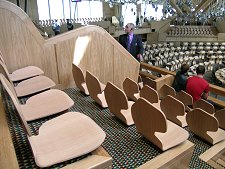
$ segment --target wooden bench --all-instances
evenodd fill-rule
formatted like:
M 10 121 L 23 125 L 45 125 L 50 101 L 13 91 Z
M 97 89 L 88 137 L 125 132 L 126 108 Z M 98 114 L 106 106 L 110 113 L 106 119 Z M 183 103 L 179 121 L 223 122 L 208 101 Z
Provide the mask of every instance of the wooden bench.
M 141 63 L 141 68 L 142 68 L 159 73 L 163 75 L 171 75 L 175 76 L 176 73 L 174 72 L 169 71 L 165 69 L 154 66 L 152 66 L 146 63 Z M 164 82 L 164 84 L 172 85 L 172 83 L 171 82 L 167 83 L 169 82 L 162 80 L 159 81 L 155 79 L 160 79 L 158 78 L 160 77 L 155 76 L 144 71 L 140 71 L 140 73 L 139 73 L 142 77 L 143 80 L 145 76 L 151 79 L 154 79 L 154 82 L 155 80 L 157 84 L 153 84 L 155 85 L 150 87 L 156 88 L 153 86 L 162 86 Z M 217 86 L 212 84 L 210 84 L 210 92 L 215 93 L 213 94 L 223 96 L 225 97 L 225 89 L 222 87 Z M 213 101 L 218 107 L 225 108 L 225 102 L 214 97 L 210 96 L 209 95 L 208 99 Z M 161 84 L 158 84 L 159 83 Z

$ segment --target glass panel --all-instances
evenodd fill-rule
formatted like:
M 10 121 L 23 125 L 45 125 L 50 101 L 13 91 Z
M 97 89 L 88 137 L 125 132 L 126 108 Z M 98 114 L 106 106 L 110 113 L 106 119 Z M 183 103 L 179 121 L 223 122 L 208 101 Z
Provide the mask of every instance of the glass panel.
M 65 19 L 69 19 L 72 18 L 70 19 L 74 18 L 71 16 L 73 16 L 71 12 L 70 11 L 70 2 L 71 4 L 70 0 L 64 0 L 64 7 Z
M 50 18 L 49 13 L 48 4 L 48 0 L 37 0 L 38 10 L 39 16 L 39 20 L 45 20 Z
M 131 23 L 135 24 L 136 20 L 136 15 L 137 17 L 136 10 L 137 12 L 136 5 L 134 4 L 124 4 L 126 5 L 122 5 L 122 15 L 124 19 L 124 24 L 123 26 L 127 24 L 127 23 Z
M 163 5 L 157 5 L 147 4 L 143 4 L 141 5 L 142 11 L 141 9 L 142 13 L 141 15 L 145 17 L 143 18 L 147 17 L 148 19 L 152 18 L 153 19 L 154 17 L 154 20 L 160 20 L 163 16 L 163 11 L 162 13 Z
M 62 0 L 48 0 L 50 1 L 50 5 L 51 19 L 62 19 L 63 17 L 63 13 Z

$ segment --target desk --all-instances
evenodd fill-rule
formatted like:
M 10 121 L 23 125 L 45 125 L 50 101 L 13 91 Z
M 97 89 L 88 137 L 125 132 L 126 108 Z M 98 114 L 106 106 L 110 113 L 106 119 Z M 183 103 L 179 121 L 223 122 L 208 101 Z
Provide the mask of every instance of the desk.
M 220 81 L 225 84 L 225 68 L 223 68 L 218 70 L 215 72 L 215 74 L 216 78 Z

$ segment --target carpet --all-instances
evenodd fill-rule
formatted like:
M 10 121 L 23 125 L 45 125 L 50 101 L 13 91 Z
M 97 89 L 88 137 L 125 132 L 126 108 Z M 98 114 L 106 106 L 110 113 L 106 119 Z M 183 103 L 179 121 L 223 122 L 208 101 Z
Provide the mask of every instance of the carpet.
M 162 153 L 162 151 L 147 140 L 137 133 L 135 125 L 128 127 L 121 122 L 110 113 L 109 109 L 104 109 L 97 105 L 90 97 L 80 93 L 78 89 L 72 88 L 68 89 L 64 90 L 75 102 L 73 107 L 68 110 L 71 111 L 77 111 L 85 114 L 91 118 L 104 130 L 106 134 L 106 138 L 102 145 L 109 154 L 113 159 L 113 168 L 124 168 L 130 169 L 135 168 L 139 166 L 152 159 L 158 155 Z M 3 101 L 6 106 L 6 111 L 11 134 L 16 153 L 20 168 L 38 168 L 35 163 L 29 144 L 21 126 L 16 112 L 13 104 L 6 92 L 3 92 Z M 190 134 L 189 141 L 193 142 L 195 146 L 192 158 L 189 164 L 189 168 L 213 168 L 203 161 L 199 159 L 199 155 L 203 153 L 211 146 L 199 138 L 189 132 Z M 40 125 L 46 121 L 58 115 L 30 122 L 29 125 L 31 129 L 33 134 L 36 134 Z M 89 155 L 87 155 L 80 158 L 71 160 L 60 164 L 57 164 L 49 168 L 60 168 L 77 160 L 84 158 Z M 25 104 L 26 98 L 20 99 L 20 101 Z M 186 130 L 189 131 L 187 126 Z

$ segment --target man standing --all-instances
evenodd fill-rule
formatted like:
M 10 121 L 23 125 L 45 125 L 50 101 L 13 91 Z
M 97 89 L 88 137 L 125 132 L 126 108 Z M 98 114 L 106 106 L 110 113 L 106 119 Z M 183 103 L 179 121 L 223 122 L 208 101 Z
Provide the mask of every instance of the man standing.
M 55 34 L 56 35 L 60 34 L 60 26 L 57 19 L 55 19 L 55 21 L 52 26 L 52 28 Z
M 73 25 L 70 21 L 70 19 L 67 19 L 67 27 L 68 31 L 71 30 L 73 30 Z
M 196 70 L 197 76 L 193 76 L 189 78 L 188 77 L 186 88 L 186 92 L 190 94 L 193 98 L 193 100 L 194 102 L 202 98 L 203 99 L 207 100 L 209 92 L 209 86 L 208 82 L 204 79 L 203 80 L 203 76 L 205 72 L 205 67 L 201 65 L 199 65 Z
M 129 23 L 125 26 L 125 30 L 126 34 L 120 36 L 119 39 L 119 43 L 135 58 L 140 62 L 141 61 L 143 61 L 143 56 L 142 58 L 143 50 L 144 50 L 143 47 L 142 40 L 141 36 L 137 35 L 134 34 L 134 25 L 133 23 Z

